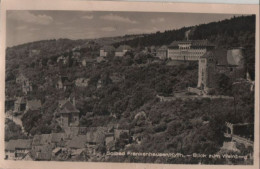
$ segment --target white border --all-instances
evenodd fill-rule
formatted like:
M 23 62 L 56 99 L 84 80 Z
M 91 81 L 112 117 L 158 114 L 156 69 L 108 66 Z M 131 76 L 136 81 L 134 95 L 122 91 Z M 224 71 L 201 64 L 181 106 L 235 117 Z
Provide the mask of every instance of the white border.
M 1 86 L 0 91 L 1 92 L 0 99 L 0 108 L 2 113 L 0 114 L 1 120 L 0 124 L 1 133 L 0 137 L 1 141 L 0 163 L 0 167 L 5 169 L 10 168 L 60 168 L 64 169 L 79 168 L 105 168 L 109 169 L 116 168 L 153 168 L 157 169 L 162 168 L 166 169 L 176 167 L 181 168 L 216 168 L 214 169 L 223 168 L 234 168 L 239 169 L 243 168 L 254 169 L 259 169 L 259 6 L 257 5 L 211 4 L 199 4 L 183 3 L 149 2 L 132 2 L 98 1 L 81 1 L 57 0 L 54 2 L 50 0 L 2 0 L 1 22 L 2 20 L 1 29 L 1 55 L 0 67 L 1 75 L 0 82 Z M 255 134 L 254 157 L 254 165 L 244 166 L 234 165 L 188 165 L 166 164 L 153 164 L 131 163 L 104 163 L 82 162 L 38 162 L 30 161 L 26 162 L 22 161 L 7 161 L 3 160 L 4 156 L 4 141 L 3 137 L 4 129 L 4 99 L 5 79 L 3 75 L 5 74 L 5 42 L 6 34 L 5 25 L 6 10 L 80 10 L 103 11 L 132 11 L 155 12 L 177 12 L 200 13 L 215 13 L 238 14 L 256 14 L 256 76 L 255 80 L 256 84 L 255 109 Z

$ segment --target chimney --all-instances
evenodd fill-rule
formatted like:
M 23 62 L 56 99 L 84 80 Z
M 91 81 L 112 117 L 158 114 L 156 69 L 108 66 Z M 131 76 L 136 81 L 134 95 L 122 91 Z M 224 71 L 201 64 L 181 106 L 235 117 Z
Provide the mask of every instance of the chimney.
M 191 31 L 192 30 L 189 30 L 185 32 L 185 38 L 188 42 L 189 38 L 189 35 Z

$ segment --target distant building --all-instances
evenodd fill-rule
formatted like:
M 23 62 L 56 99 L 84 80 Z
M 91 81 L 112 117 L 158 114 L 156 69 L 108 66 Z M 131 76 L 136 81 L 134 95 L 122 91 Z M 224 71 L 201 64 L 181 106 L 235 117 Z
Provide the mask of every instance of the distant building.
M 160 58 L 161 59 L 167 59 L 168 54 L 167 56 L 168 51 L 167 53 L 168 47 L 165 45 L 163 46 L 158 49 L 157 49 L 156 53 L 156 57 Z
M 120 57 L 124 56 L 126 52 L 133 50 L 132 49 L 130 46 L 126 45 L 121 45 L 116 49 L 115 56 Z
M 110 55 L 114 55 L 115 49 L 113 46 L 109 45 L 105 46 L 103 46 L 100 50 L 100 57 L 106 57 Z
M 184 41 L 173 41 L 168 47 L 168 58 L 174 60 L 183 60 L 194 61 L 198 61 L 200 57 L 204 55 L 206 52 L 215 48 L 216 47 L 207 40 L 186 40 Z

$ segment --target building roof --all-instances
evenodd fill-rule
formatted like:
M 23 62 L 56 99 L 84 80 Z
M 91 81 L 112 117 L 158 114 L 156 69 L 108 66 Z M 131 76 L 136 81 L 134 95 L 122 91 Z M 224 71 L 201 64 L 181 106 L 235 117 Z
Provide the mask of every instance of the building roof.
M 65 114 L 68 113 L 79 113 L 79 110 L 77 109 L 76 108 L 70 101 L 67 101 L 66 103 L 62 105 L 60 109 L 60 113 L 64 114 L 65 112 Z
M 32 110 L 36 110 L 40 109 L 42 105 L 41 106 L 41 101 L 39 100 L 29 100 L 31 101 L 27 101 L 27 105 L 28 109 Z
M 115 48 L 111 45 L 107 45 L 103 46 L 100 50 L 103 50 L 107 52 L 111 52 L 115 51 Z
M 123 50 L 131 50 L 132 48 L 128 45 L 120 45 L 116 50 L 116 52 L 123 52 Z
M 66 145 L 68 148 L 78 149 L 85 148 L 85 147 L 87 140 L 87 136 L 85 135 L 80 135 L 73 137 L 72 140 L 68 141 Z
M 31 139 L 18 139 L 16 140 L 10 140 L 7 142 L 5 142 L 5 150 L 12 151 L 14 151 L 16 149 L 31 149 L 32 141 Z
M 64 133 L 51 133 L 51 142 L 55 143 L 59 143 L 60 141 L 65 140 L 66 136 L 66 134 Z
M 35 135 L 33 138 L 32 145 L 35 146 L 45 145 L 51 143 L 51 134 L 43 134 L 39 135 Z
M 184 40 L 182 41 L 173 41 L 170 45 L 170 47 L 175 47 L 179 45 L 180 44 L 191 44 L 191 46 L 201 47 L 214 46 L 214 45 L 207 40 Z

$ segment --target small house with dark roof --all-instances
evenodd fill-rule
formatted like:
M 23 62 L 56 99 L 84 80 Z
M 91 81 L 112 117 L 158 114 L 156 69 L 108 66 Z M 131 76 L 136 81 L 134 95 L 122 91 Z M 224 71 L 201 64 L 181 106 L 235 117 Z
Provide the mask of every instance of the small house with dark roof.
M 103 46 L 100 50 L 100 57 L 106 57 L 110 55 L 114 55 L 115 49 L 112 45 L 107 45 Z
M 75 127 L 79 125 L 79 113 L 80 113 L 78 109 L 76 109 L 75 105 L 74 105 L 69 101 L 65 101 L 67 102 L 63 104 L 58 110 L 58 112 L 60 116 L 59 123 L 62 128 L 73 127 Z
M 168 47 L 168 58 L 174 60 L 183 60 L 198 61 L 200 57 L 204 55 L 207 51 L 213 50 L 215 47 L 214 45 L 207 40 L 187 40 L 183 41 L 173 41 Z
M 120 57 L 124 56 L 126 52 L 130 51 L 133 49 L 128 45 L 121 45 L 116 49 L 115 56 Z

